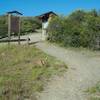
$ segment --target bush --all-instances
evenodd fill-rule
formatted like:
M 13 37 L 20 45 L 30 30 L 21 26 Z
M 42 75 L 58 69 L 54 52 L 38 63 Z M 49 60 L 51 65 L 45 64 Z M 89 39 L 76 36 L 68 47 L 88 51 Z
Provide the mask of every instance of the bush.
M 8 30 L 7 25 L 7 16 L 0 16 L 0 38 L 7 36 L 8 31 L 7 33 Z
M 98 15 L 97 14 L 94 10 L 90 12 L 86 12 L 82 10 L 83 11 L 79 10 L 72 13 L 72 14 L 67 17 L 56 17 L 52 19 L 49 25 L 48 30 L 48 37 L 49 41 L 58 43 L 64 45 L 62 46 L 66 46 L 81 47 L 79 46 L 91 48 L 96 48 L 97 43 L 98 45 L 97 41 L 99 41 L 100 35 L 100 16 Z
M 24 34 L 33 32 L 37 29 L 39 29 L 43 26 L 40 25 L 42 25 L 40 21 L 37 19 L 33 17 L 22 17 L 21 20 L 21 33 Z
M 22 35 L 26 33 L 28 34 L 29 33 L 33 32 L 37 29 L 41 28 L 42 26 L 40 25 L 42 25 L 40 21 L 36 18 L 32 17 L 21 17 L 21 33 Z M 8 31 L 8 25 L 7 16 L 3 15 L 5 16 L 0 16 L 0 38 L 5 37 L 7 37 Z M 18 35 L 18 33 L 15 33 L 15 35 Z

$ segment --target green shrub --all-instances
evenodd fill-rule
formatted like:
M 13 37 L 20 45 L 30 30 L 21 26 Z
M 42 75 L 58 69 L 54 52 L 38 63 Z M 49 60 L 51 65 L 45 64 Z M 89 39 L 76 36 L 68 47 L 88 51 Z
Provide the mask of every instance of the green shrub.
M 8 31 L 7 24 L 7 16 L 0 16 L 0 38 L 7 36 L 7 32 L 8 34 L 7 29 Z
M 21 20 L 21 32 L 22 34 L 26 34 L 27 32 L 27 34 L 33 32 L 37 29 L 39 29 L 43 26 L 40 25 L 42 25 L 40 21 L 36 18 L 32 17 L 22 17 Z
M 63 46 L 67 46 L 80 47 L 80 46 L 85 47 L 92 48 L 96 48 L 97 42 L 98 40 L 99 42 L 100 34 L 100 16 L 97 16 L 96 12 L 92 11 L 90 12 L 86 12 L 82 10 L 83 11 L 79 10 L 72 13 L 72 14 L 67 17 L 56 17 L 52 19 L 49 25 L 48 30 L 48 37 L 49 41 L 59 43 L 63 45 Z
M 31 17 L 21 17 L 21 33 L 22 35 L 28 33 L 26 34 L 34 32 L 36 29 L 40 29 L 42 24 L 41 23 L 37 18 Z M 8 32 L 8 20 L 6 19 L 8 19 L 6 15 L 2 15 L 4 16 L 0 16 L 0 38 L 5 37 L 7 36 Z M 15 33 L 15 35 L 18 35 L 18 33 Z

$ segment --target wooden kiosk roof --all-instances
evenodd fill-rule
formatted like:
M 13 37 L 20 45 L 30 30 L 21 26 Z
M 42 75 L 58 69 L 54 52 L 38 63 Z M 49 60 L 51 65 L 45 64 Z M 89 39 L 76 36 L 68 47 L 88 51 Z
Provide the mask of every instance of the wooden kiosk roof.
M 43 21 L 44 20 L 49 20 L 47 19 L 51 16 L 49 15 L 53 15 L 57 16 L 57 14 L 52 11 L 45 13 L 38 16 L 35 16 L 38 18 Z
M 6 13 L 8 14 L 12 14 L 23 15 L 23 14 L 15 10 L 16 11 L 12 11 Z

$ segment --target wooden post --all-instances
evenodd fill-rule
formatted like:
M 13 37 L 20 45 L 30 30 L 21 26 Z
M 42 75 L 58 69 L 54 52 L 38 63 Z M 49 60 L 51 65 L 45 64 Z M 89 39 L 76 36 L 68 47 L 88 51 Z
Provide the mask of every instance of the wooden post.
M 27 45 L 29 45 L 30 38 L 28 36 L 27 41 Z
M 8 14 L 8 45 L 10 45 L 11 35 L 11 14 Z
M 21 20 L 19 16 L 19 27 L 18 38 L 18 43 L 20 46 L 20 39 L 21 27 Z

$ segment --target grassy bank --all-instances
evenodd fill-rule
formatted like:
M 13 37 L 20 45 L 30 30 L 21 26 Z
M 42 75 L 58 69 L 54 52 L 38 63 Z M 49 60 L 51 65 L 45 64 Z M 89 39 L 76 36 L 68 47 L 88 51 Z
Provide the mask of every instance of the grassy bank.
M 35 47 L 19 46 L 13 46 L 15 45 L 9 47 L 7 46 L 0 46 L 0 100 L 26 100 L 24 99 L 36 100 L 35 96 L 37 92 L 41 92 L 43 90 L 43 86 L 52 75 L 59 74 L 59 72 L 63 72 L 67 67 L 66 65 L 52 57 L 47 55 L 36 48 Z

